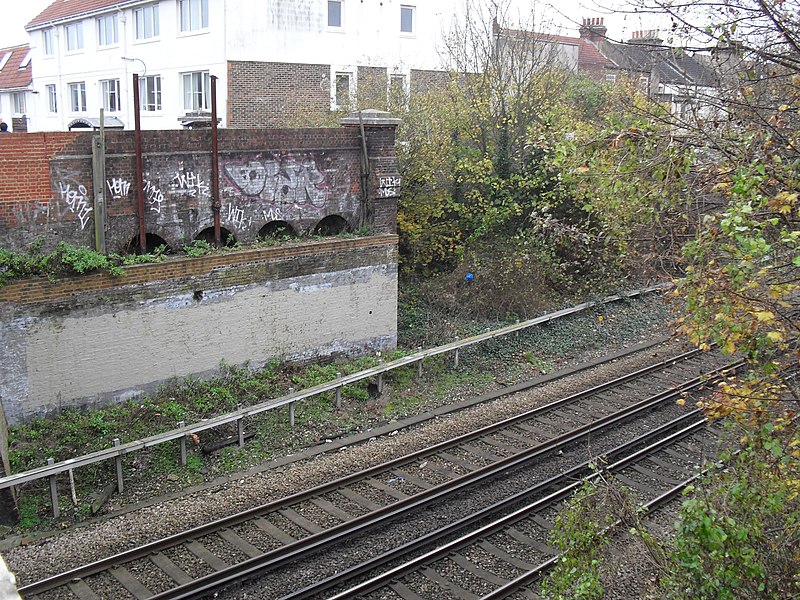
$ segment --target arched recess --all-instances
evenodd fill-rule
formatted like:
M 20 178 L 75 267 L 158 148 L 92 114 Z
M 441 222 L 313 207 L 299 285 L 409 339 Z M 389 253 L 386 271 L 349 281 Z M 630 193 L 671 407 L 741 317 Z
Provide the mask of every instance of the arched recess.
M 294 229 L 287 221 L 277 220 L 266 224 L 258 231 L 258 238 L 261 240 L 286 238 L 289 237 L 296 237 L 297 235 Z
M 214 227 L 209 227 L 199 232 L 195 237 L 195 240 L 200 240 L 208 243 L 211 245 L 215 245 L 215 234 Z M 237 242 L 235 235 L 224 227 L 220 229 L 221 235 L 221 241 L 224 246 L 235 246 Z
M 348 231 L 349 229 L 347 221 L 339 215 L 330 215 L 321 220 L 314 229 L 314 235 L 325 236 L 334 236 Z
M 172 254 L 174 249 L 161 237 L 155 234 L 150 233 L 146 233 L 146 247 L 142 253 L 139 242 L 139 236 L 137 235 L 130 240 L 126 249 L 128 253 L 135 254 L 152 253 L 161 246 L 165 246 L 164 254 Z

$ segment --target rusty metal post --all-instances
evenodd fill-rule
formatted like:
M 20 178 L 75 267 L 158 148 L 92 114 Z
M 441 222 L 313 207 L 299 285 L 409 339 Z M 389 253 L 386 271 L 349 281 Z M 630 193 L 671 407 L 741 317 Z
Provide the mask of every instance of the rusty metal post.
M 133 73 L 133 80 L 134 111 L 135 125 L 135 143 L 136 177 L 137 209 L 138 215 L 139 237 L 140 254 L 146 253 L 147 249 L 145 215 L 142 145 L 140 115 L 139 78 L 138 73 Z
M 217 106 L 217 77 L 212 74 L 211 79 L 212 141 L 212 155 L 211 159 L 212 163 L 211 167 L 212 175 L 212 209 L 214 216 L 214 228 L 215 244 L 217 248 L 222 247 L 220 214 L 219 179 L 218 162 L 219 164 L 218 147 Z

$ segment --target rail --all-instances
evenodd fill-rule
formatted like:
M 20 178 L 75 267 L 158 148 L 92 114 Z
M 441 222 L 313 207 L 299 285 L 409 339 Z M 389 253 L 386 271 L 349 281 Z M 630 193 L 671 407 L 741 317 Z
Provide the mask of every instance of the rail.
M 288 405 L 290 409 L 290 423 L 294 426 L 294 406 L 297 401 L 335 390 L 337 406 L 341 401 L 341 391 L 344 386 L 377 376 L 379 390 L 382 386 L 381 376 L 386 372 L 416 363 L 420 372 L 425 359 L 450 352 L 455 352 L 454 363 L 458 367 L 459 349 L 503 336 L 583 311 L 589 308 L 668 289 L 673 284 L 664 283 L 626 292 L 587 302 L 505 327 L 426 350 L 312 387 L 299 392 L 295 392 L 251 406 L 241 408 L 235 411 L 145 438 L 122 444 L 117 438 L 114 446 L 88 454 L 58 462 L 48 459 L 48 465 L 0 478 L 0 489 L 18 486 L 39 479 L 50 478 L 51 497 L 54 515 L 58 517 L 58 501 L 55 484 L 55 476 L 69 471 L 72 484 L 72 471 L 77 468 L 112 459 L 116 461 L 117 489 L 123 491 L 121 456 L 174 440 L 181 441 L 181 463 L 186 465 L 186 439 L 194 434 L 235 422 L 238 426 L 240 446 L 244 444 L 243 427 L 244 419 L 271 410 L 277 409 Z

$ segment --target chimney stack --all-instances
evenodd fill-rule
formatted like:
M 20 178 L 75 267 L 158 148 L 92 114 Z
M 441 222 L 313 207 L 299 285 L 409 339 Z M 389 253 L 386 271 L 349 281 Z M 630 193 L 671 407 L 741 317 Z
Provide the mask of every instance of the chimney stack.
M 651 30 L 645 30 L 632 32 L 629 42 L 631 44 L 654 45 L 663 45 L 663 40 L 659 36 L 659 30 L 655 29 Z
M 596 17 L 594 18 L 583 18 L 581 27 L 579 29 L 580 37 L 589 39 L 591 41 L 600 41 L 606 37 L 607 29 L 604 25 L 604 19 L 601 17 Z

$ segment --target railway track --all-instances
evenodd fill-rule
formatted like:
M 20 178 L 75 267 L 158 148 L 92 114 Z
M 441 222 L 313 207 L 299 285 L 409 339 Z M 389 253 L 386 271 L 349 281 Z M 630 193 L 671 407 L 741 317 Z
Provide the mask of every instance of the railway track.
M 444 527 L 403 547 L 293 593 L 282 596 L 280 600 L 295 600 L 317 597 L 329 590 L 339 590 L 325 597 L 331 600 L 354 598 L 386 597 L 385 591 L 405 600 L 415 600 L 434 596 L 424 594 L 433 590 L 436 597 L 484 600 L 506 598 L 516 594 L 522 597 L 535 597 L 529 588 L 556 564 L 561 555 L 547 545 L 548 536 L 554 525 L 551 517 L 585 482 L 609 475 L 629 484 L 644 507 L 649 510 L 656 509 L 675 497 L 697 478 L 695 461 L 699 458 L 691 449 L 718 439 L 718 432 L 708 427 L 700 411 L 693 412 L 616 448 L 605 456 L 611 462 L 598 473 L 588 461 L 482 511 Z M 343 586 L 371 571 L 379 573 L 355 585 Z M 420 555 L 395 564 L 399 560 L 416 553 Z M 449 538 L 455 538 L 441 545 L 438 541 Z M 488 523 L 476 526 L 486 519 Z
M 275 574 L 278 578 L 297 570 L 299 564 L 309 565 L 335 548 L 338 556 L 341 546 L 362 546 L 374 530 L 388 530 L 435 505 L 461 501 L 478 488 L 497 488 L 506 499 L 523 492 L 507 492 L 507 483 L 514 473 L 529 472 L 548 461 L 566 461 L 558 469 L 575 477 L 588 446 L 601 448 L 603 438 L 612 439 L 611 431 L 626 438 L 636 437 L 629 430 L 640 417 L 664 410 L 666 423 L 676 420 L 676 412 L 688 413 L 675 405 L 677 397 L 698 390 L 720 369 L 729 367 L 707 353 L 688 352 L 613 381 L 418 452 L 276 501 L 22 587 L 19 591 L 27 598 L 181 598 L 202 596 L 249 578 Z M 291 577 L 274 585 L 284 589 L 312 589 L 292 582 Z M 532 484 L 514 484 L 528 491 Z M 325 580 L 324 569 L 318 579 Z M 489 505 L 504 501 L 495 499 Z

